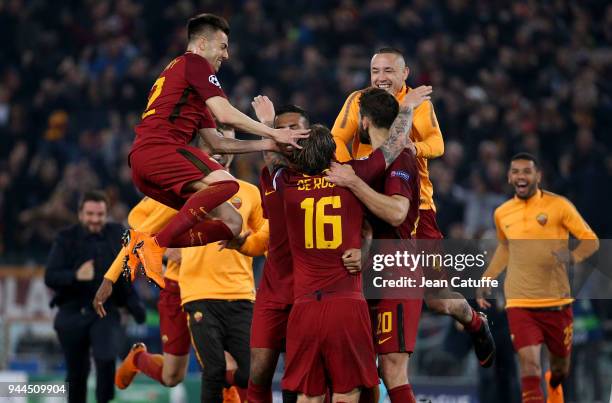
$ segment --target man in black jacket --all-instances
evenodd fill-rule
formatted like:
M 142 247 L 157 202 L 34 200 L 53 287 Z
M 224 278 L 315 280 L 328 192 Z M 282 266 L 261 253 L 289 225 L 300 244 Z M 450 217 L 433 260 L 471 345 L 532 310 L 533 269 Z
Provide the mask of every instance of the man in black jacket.
M 117 306 L 126 305 L 137 321 L 144 321 L 144 309 L 133 289 L 124 281 L 114 290 L 113 297 L 105 303 L 104 307 L 108 314 L 105 318 L 99 318 L 91 307 L 91 302 L 106 270 L 111 264 L 121 245 L 121 238 L 124 228 L 119 224 L 107 223 L 108 204 L 104 192 L 92 191 L 84 194 L 79 204 L 78 218 L 79 223 L 60 231 L 52 247 L 48 260 L 45 276 L 45 284 L 56 292 L 50 306 L 58 306 L 59 310 L 54 322 L 54 327 L 65 355 L 67 370 L 66 380 L 69 384 L 69 403 L 86 402 L 87 383 L 90 367 L 90 349 L 96 366 L 96 400 L 100 403 L 106 403 L 114 398 L 115 361 L 119 348 L 120 315 Z

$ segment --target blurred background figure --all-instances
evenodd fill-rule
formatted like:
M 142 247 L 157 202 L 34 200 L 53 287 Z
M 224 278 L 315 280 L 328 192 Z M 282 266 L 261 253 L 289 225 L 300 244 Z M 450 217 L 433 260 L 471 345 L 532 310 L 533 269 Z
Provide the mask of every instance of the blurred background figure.
M 119 306 L 126 305 L 140 322 L 144 322 L 144 310 L 132 288 L 122 279 L 117 284 L 112 298 L 106 302 L 104 307 L 108 314 L 105 318 L 99 318 L 91 306 L 91 302 L 107 268 L 112 262 L 119 249 L 121 238 L 124 228 L 119 224 L 107 222 L 108 214 L 108 203 L 104 194 L 98 191 L 88 191 L 83 195 L 79 204 L 78 223 L 60 231 L 55 239 L 48 258 L 45 279 L 45 284 L 55 292 L 50 305 L 59 307 L 54 326 L 65 357 L 67 371 L 66 380 L 69 385 L 68 399 L 70 403 L 86 402 L 87 380 L 89 375 L 91 355 L 95 364 L 96 374 L 96 398 L 98 402 L 109 402 L 114 396 L 115 361 L 119 352 L 120 342 L 119 338 L 120 322 Z

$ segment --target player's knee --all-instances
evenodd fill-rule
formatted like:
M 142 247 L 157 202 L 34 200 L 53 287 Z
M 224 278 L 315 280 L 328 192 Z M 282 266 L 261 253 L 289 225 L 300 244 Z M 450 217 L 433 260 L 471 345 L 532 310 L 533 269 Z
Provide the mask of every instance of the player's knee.
M 255 384 L 261 386 L 271 385 L 274 374 L 274 364 L 273 357 L 265 352 L 251 350 L 250 363 L 250 379 Z
M 176 369 L 172 368 L 166 371 L 166 366 L 164 366 L 164 372 L 162 378 L 164 385 L 169 387 L 173 387 L 177 385 L 183 381 L 185 376 L 185 371 L 181 369 L 177 368 Z

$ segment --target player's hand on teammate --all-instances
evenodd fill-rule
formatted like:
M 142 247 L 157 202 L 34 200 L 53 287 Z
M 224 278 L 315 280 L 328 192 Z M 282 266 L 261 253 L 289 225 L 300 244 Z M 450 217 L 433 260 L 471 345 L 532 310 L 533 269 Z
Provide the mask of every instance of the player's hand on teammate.
M 182 259 L 181 255 L 181 251 L 180 248 L 167 248 L 165 254 L 166 258 L 171 261 L 176 262 L 174 263 L 180 264 Z
M 573 261 L 571 251 L 568 249 L 558 249 L 560 250 L 553 251 L 551 252 L 554 257 L 560 265 L 566 266 L 572 263 Z
M 108 280 L 109 279 L 104 278 L 96 293 L 96 294 L 92 302 L 93 309 L 98 315 L 98 316 L 102 318 L 106 316 L 106 312 L 103 305 L 112 293 L 113 285 L 112 281 Z
M 77 281 L 90 281 L 94 279 L 95 270 L 94 269 L 94 263 L 92 259 L 90 259 L 82 264 L 77 270 L 76 273 L 76 277 Z
M 273 129 L 273 139 L 283 147 L 286 145 L 301 149 L 303 148 L 296 143 L 301 139 L 309 137 L 310 129 L 299 129 L 281 128 L 279 129 Z
M 271 100 L 266 96 L 259 95 L 254 98 L 251 104 L 259 121 L 271 127 L 273 126 L 275 115 L 275 111 L 274 106 Z
M 412 155 L 416 156 L 416 147 L 412 139 L 408 138 L 408 142 L 405 148 L 409 150 L 409 151 Z
M 358 178 L 353 169 L 351 165 L 345 164 L 341 164 L 334 162 L 330 165 L 330 169 L 326 173 L 327 175 L 326 180 L 339 186 L 346 187 L 350 187 L 355 184 L 355 182 Z
M 342 257 L 343 263 L 349 273 L 353 274 L 361 272 L 361 249 L 349 249 L 343 253 Z
M 249 230 L 235 237 L 231 240 L 225 240 L 218 242 L 219 248 L 218 250 L 220 251 L 224 249 L 230 249 L 239 250 L 243 246 L 247 239 L 251 234 L 251 230 Z
M 430 86 L 420 86 L 410 90 L 406 95 L 400 104 L 400 110 L 404 111 L 416 108 L 423 102 L 431 99 L 432 87 Z
M 478 305 L 481 309 L 487 309 L 491 307 L 491 304 L 486 298 L 491 295 L 491 288 L 489 287 L 482 287 L 476 290 L 476 301 Z

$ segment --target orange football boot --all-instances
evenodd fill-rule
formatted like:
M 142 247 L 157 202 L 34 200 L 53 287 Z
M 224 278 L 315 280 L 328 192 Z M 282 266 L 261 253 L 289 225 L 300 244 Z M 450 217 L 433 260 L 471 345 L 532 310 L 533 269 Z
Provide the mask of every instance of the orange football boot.
M 241 403 L 241 400 L 238 392 L 235 386 L 232 386 L 228 388 L 223 388 L 223 403 Z
M 563 389 L 561 384 L 557 386 L 557 387 L 553 389 L 550 384 L 551 372 L 549 369 L 545 374 L 545 379 L 547 390 L 547 403 L 564 403 L 564 398 Z
M 154 237 L 143 232 L 136 232 L 138 236 L 135 248 L 134 248 L 144 269 L 144 272 L 147 277 L 161 288 L 165 288 L 165 284 L 163 276 L 163 265 L 162 261 L 166 248 L 160 247 Z
M 135 365 L 134 360 L 136 354 L 140 352 L 145 351 L 146 353 L 146 345 L 143 343 L 137 343 L 132 346 L 130 351 L 119 367 L 116 372 L 115 379 L 115 385 L 120 389 L 124 389 L 128 387 L 132 382 L 135 376 L 139 371 Z

